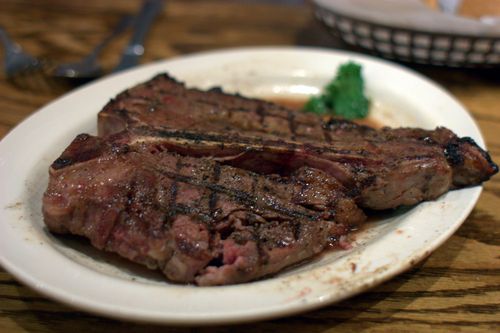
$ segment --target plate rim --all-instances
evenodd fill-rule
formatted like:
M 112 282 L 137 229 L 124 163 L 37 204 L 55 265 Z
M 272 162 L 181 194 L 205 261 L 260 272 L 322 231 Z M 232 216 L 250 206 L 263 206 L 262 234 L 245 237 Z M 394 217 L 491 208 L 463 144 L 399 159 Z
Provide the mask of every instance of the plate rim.
M 221 316 L 217 317 L 212 316 L 182 317 L 178 318 L 153 315 L 121 312 L 114 309 L 102 308 L 97 307 L 90 302 L 79 302 L 58 290 L 52 290 L 38 283 L 35 277 L 29 276 L 0 252 L 0 264 L 9 272 L 18 279 L 42 294 L 65 304 L 96 314 L 119 319 L 125 319 L 144 322 L 183 325 L 194 325 L 232 323 L 267 319 L 291 315 L 301 312 L 307 311 L 348 298 L 360 293 L 393 277 L 410 268 L 430 254 L 456 231 L 465 220 L 474 207 L 482 190 L 482 185 L 469 189 L 471 199 L 460 216 L 459 222 L 438 237 L 423 250 L 416 254 L 396 269 L 388 270 L 383 275 L 379 275 L 356 289 L 346 293 L 341 297 L 333 297 L 332 293 L 321 301 L 302 304 L 296 302 L 287 307 L 282 307 L 266 313 L 236 313 L 228 317 Z M 273 52 L 278 51 L 293 52 L 321 52 L 336 55 L 346 55 L 354 59 L 366 59 L 395 67 L 421 79 L 451 98 L 458 104 L 466 117 L 476 130 L 479 137 L 478 143 L 484 147 L 483 137 L 477 125 L 471 116 L 459 101 L 438 84 L 410 69 L 391 62 L 368 56 L 350 52 L 311 47 L 247 47 L 243 48 L 230 48 L 219 50 L 214 50 L 187 55 L 159 61 L 134 68 L 124 72 L 108 76 L 74 90 L 54 100 L 33 113 L 14 128 L 0 141 L 0 151 L 10 139 L 15 131 L 29 123 L 35 121 L 37 116 L 66 98 L 71 98 L 88 87 L 136 73 L 152 66 L 156 66 L 180 60 L 188 61 L 200 57 L 222 54 L 253 52 Z

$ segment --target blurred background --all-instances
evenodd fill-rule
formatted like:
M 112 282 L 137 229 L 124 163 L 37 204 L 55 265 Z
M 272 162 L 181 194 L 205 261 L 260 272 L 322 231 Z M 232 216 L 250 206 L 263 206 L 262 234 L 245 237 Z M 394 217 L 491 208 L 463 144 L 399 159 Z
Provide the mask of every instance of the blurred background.
M 0 268 L 0 332 L 106 332 L 123 331 L 146 332 L 210 332 L 250 332 L 261 331 L 320 332 L 327 331 L 412 332 L 416 331 L 453 332 L 460 331 L 493 332 L 499 328 L 499 254 L 497 208 L 500 195 L 500 184 L 497 177 L 485 185 L 485 191 L 475 210 L 457 233 L 426 261 L 414 269 L 364 294 L 344 302 L 299 316 L 252 325 L 198 329 L 173 329 L 124 323 L 87 314 L 49 300 L 17 282 L 12 276 Z M 208 50 L 232 47 L 278 45 L 320 47 L 372 54 L 378 57 L 387 56 L 384 45 L 397 42 L 406 43 L 390 31 L 377 37 L 369 21 L 370 15 L 353 19 L 351 15 L 371 1 L 359 0 L 364 4 L 345 12 L 347 5 L 360 1 L 250 0 L 166 0 L 154 16 L 139 47 L 132 48 L 140 64 Z M 2 42 L 11 39 L 17 61 L 21 48 L 29 57 L 30 70 L 20 75 L 14 75 L 18 67 L 7 71 L 5 47 L 0 52 L 0 139 L 18 123 L 47 103 L 88 81 L 54 76 L 54 69 L 63 64 L 79 62 L 116 29 L 124 16 L 138 14 L 145 2 L 137 0 L 0 0 L 0 27 L 5 32 Z M 488 34 L 464 41 L 465 35 L 455 36 L 452 29 L 420 39 L 407 24 L 399 32 L 409 33 L 411 45 L 426 47 L 431 51 L 421 51 L 422 57 L 412 53 L 403 60 L 394 53 L 391 59 L 436 81 L 451 93 L 469 110 L 483 132 L 492 157 L 498 162 L 500 155 L 500 72 L 496 56 L 500 51 L 499 36 L 494 34 L 495 18 L 474 8 L 462 13 L 470 20 L 458 26 L 463 30 L 473 20 L 486 16 Z M 101 69 L 97 78 L 115 70 L 134 34 L 132 24 L 126 30 L 112 37 L 95 59 Z M 375 1 L 383 13 L 412 3 L 433 13 L 423 16 L 424 20 L 442 11 L 438 1 L 392 0 L 389 7 L 380 7 L 381 2 Z M 455 46 L 466 58 L 458 57 L 450 68 L 439 55 L 437 65 L 425 64 L 428 57 L 441 54 L 449 55 Z M 497 13 L 500 5 L 497 0 L 473 0 L 477 4 L 492 7 L 485 12 Z M 383 46 L 364 47 L 361 42 L 372 36 Z M 375 25 L 391 30 L 389 20 Z M 449 38 L 449 43 L 440 44 L 438 36 Z M 477 61 L 460 66 L 469 56 Z M 337 5 L 344 6 L 344 11 L 337 11 Z M 479 57 L 471 55 L 483 52 Z
M 354 1 L 334 0 L 171 0 L 162 2 L 143 35 L 141 46 L 143 51 L 135 59 L 139 64 L 196 52 L 221 48 L 262 45 L 288 45 L 322 47 L 362 52 L 391 58 L 424 74 L 444 85 L 453 92 L 469 94 L 472 84 L 486 85 L 486 92 L 490 84 L 499 82 L 500 44 L 497 37 L 488 36 L 486 47 L 484 57 L 479 60 L 492 60 L 484 66 L 481 62 L 468 63 L 468 68 L 464 68 L 459 61 L 451 68 L 441 59 L 440 66 L 430 66 L 425 64 L 435 52 L 450 55 L 450 45 L 445 45 L 445 52 L 441 51 L 438 37 L 419 44 L 419 36 L 409 28 L 397 29 L 411 33 L 410 47 L 405 47 L 411 56 L 402 57 L 394 52 L 387 54 L 386 48 L 399 50 L 393 45 L 401 41 L 389 24 L 384 41 L 384 30 L 379 40 L 376 29 L 380 24 L 367 21 L 365 14 L 374 12 L 367 4 L 382 12 L 382 19 L 398 17 L 392 14 L 390 10 L 409 10 L 398 8 L 410 5 L 435 13 L 439 11 L 438 1 L 407 0 L 403 1 L 388 0 L 380 1 L 358 0 Z M 5 134 L 8 129 L 28 115 L 33 109 L 19 106 L 18 100 L 33 100 L 31 105 L 41 105 L 89 80 L 86 76 L 78 80 L 55 74 L 55 69 L 69 63 L 80 62 L 119 25 L 125 16 L 132 18 L 139 13 L 145 2 L 137 0 L 76 0 L 72 1 L 58 0 L 31 1 L 25 0 L 2 0 L 0 4 L 0 27 L 16 46 L 38 62 L 36 74 L 28 71 L 28 75 L 9 75 L 6 70 L 6 52 L 0 53 L 0 63 L 4 63 L 4 70 L 0 72 L 0 108 L 11 111 L 0 122 L 0 135 Z M 100 66 L 99 76 L 115 71 L 135 31 L 130 22 L 124 31 L 111 38 L 96 55 L 94 66 Z M 500 7 L 497 0 L 474 0 L 484 12 L 480 14 L 463 6 L 472 5 L 470 1 L 457 8 L 457 12 L 467 9 L 466 18 L 476 20 L 486 12 L 496 13 Z M 445 36 L 461 48 L 462 41 L 445 32 Z M 414 58 L 419 52 L 423 53 L 428 58 Z M 472 52 L 467 49 L 459 54 L 467 56 Z M 483 42 L 479 37 L 473 37 L 473 42 Z M 411 44 L 421 48 L 412 51 Z M 469 103 L 465 96 L 463 102 Z

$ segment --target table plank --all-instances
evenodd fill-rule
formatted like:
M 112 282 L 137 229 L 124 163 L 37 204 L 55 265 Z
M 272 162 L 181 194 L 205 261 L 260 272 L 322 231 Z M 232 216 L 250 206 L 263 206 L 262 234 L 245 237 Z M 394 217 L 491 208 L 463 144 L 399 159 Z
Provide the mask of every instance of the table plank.
M 11 275 L 0 268 L 0 332 L 145 332 L 335 332 L 408 332 L 421 331 L 444 332 L 491 332 L 500 330 L 500 244 L 498 230 L 500 211 L 500 177 L 497 175 L 487 183 L 476 207 L 460 229 L 425 261 L 411 270 L 357 297 L 314 311 L 286 318 L 253 324 L 194 328 L 177 328 L 117 321 L 82 312 L 50 300 L 17 282 Z M 240 1 L 203 0 L 189 1 L 171 0 L 151 30 L 142 63 L 189 53 L 223 47 L 258 45 L 301 45 L 329 47 L 343 45 L 338 41 L 334 40 L 314 22 L 309 8 L 295 1 L 293 6 L 283 1 L 274 4 L 263 1 Z M 92 47 L 102 39 L 123 14 L 135 11 L 141 3 L 133 1 L 76 0 L 72 1 L 50 0 L 34 2 L 25 0 L 1 0 L 0 22 L 23 47 L 37 56 L 63 61 L 73 61 L 88 53 Z M 500 73 L 498 69 L 483 71 L 448 69 L 412 65 L 410 67 L 435 80 L 447 89 L 470 110 L 481 129 L 494 160 L 500 161 Z M 0 76 L 0 137 L 40 107 L 69 90 L 66 86 L 52 86 L 42 90 L 29 91 L 15 86 Z M 128 36 L 124 35 L 111 44 L 102 57 L 103 64 L 108 70 L 115 64 Z

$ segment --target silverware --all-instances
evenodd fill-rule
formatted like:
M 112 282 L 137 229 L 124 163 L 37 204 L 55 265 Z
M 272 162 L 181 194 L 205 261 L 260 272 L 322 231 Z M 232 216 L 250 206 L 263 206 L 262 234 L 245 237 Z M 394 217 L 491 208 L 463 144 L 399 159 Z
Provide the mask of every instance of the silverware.
M 8 80 L 19 86 L 29 86 L 33 88 L 36 87 L 43 86 L 44 76 L 43 72 L 44 68 L 42 61 L 32 56 L 23 50 L 20 45 L 16 43 L 12 40 L 4 29 L 0 27 L 0 39 L 4 47 L 4 69 Z
M 439 8 L 440 8 L 442 12 L 449 14 L 455 14 L 457 11 L 462 1 L 460 0 L 439 0 L 438 2 Z
M 147 32 L 152 22 L 156 16 L 162 9 L 164 4 L 164 0 L 146 0 L 143 5 L 140 12 L 137 16 L 134 23 L 134 31 L 129 43 L 124 50 L 119 64 L 114 68 L 113 72 L 117 72 L 137 65 L 139 63 L 139 59 L 144 52 L 144 48 L 143 43 Z
M 103 74 L 102 69 L 98 62 L 98 58 L 103 49 L 116 37 L 122 33 L 133 21 L 131 15 L 125 15 L 119 22 L 112 32 L 93 49 L 90 54 L 85 57 L 78 62 L 62 64 L 57 66 L 50 74 L 51 75 L 60 78 L 83 80 L 87 80 L 88 81 L 97 78 Z

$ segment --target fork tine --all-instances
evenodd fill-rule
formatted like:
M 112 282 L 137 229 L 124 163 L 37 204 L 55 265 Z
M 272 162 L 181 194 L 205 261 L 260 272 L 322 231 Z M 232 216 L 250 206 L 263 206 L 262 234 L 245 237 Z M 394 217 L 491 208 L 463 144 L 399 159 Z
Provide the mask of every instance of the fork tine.
M 7 80 L 17 87 L 47 93 L 52 92 L 63 92 L 68 90 L 71 86 L 68 81 L 54 77 L 50 74 L 52 64 L 44 59 L 40 60 L 32 56 L 26 52 L 8 36 L 5 30 L 0 27 L 0 41 L 3 45 L 5 50 L 4 65 Z
M 17 71 L 15 74 L 10 77 L 12 83 L 16 86 L 20 88 L 27 89 L 33 91 L 48 92 L 47 85 L 41 82 L 41 74 L 39 69 L 31 68 L 25 68 L 27 69 Z
M 8 81 L 12 82 L 15 85 L 22 88 L 37 89 L 43 89 L 43 91 L 47 91 L 47 84 L 41 84 L 40 78 L 41 78 L 40 74 L 43 70 L 43 62 L 23 51 L 21 47 L 10 38 L 5 30 L 0 27 L 0 40 L 4 46 L 5 52 L 4 63 L 5 71 Z
M 8 78 L 11 83 L 17 87 L 33 91 L 37 91 L 45 93 L 58 93 L 66 91 L 68 89 L 68 85 L 64 82 L 56 79 L 49 75 L 51 63 L 46 60 L 40 60 L 36 66 L 29 66 L 17 71 Z

